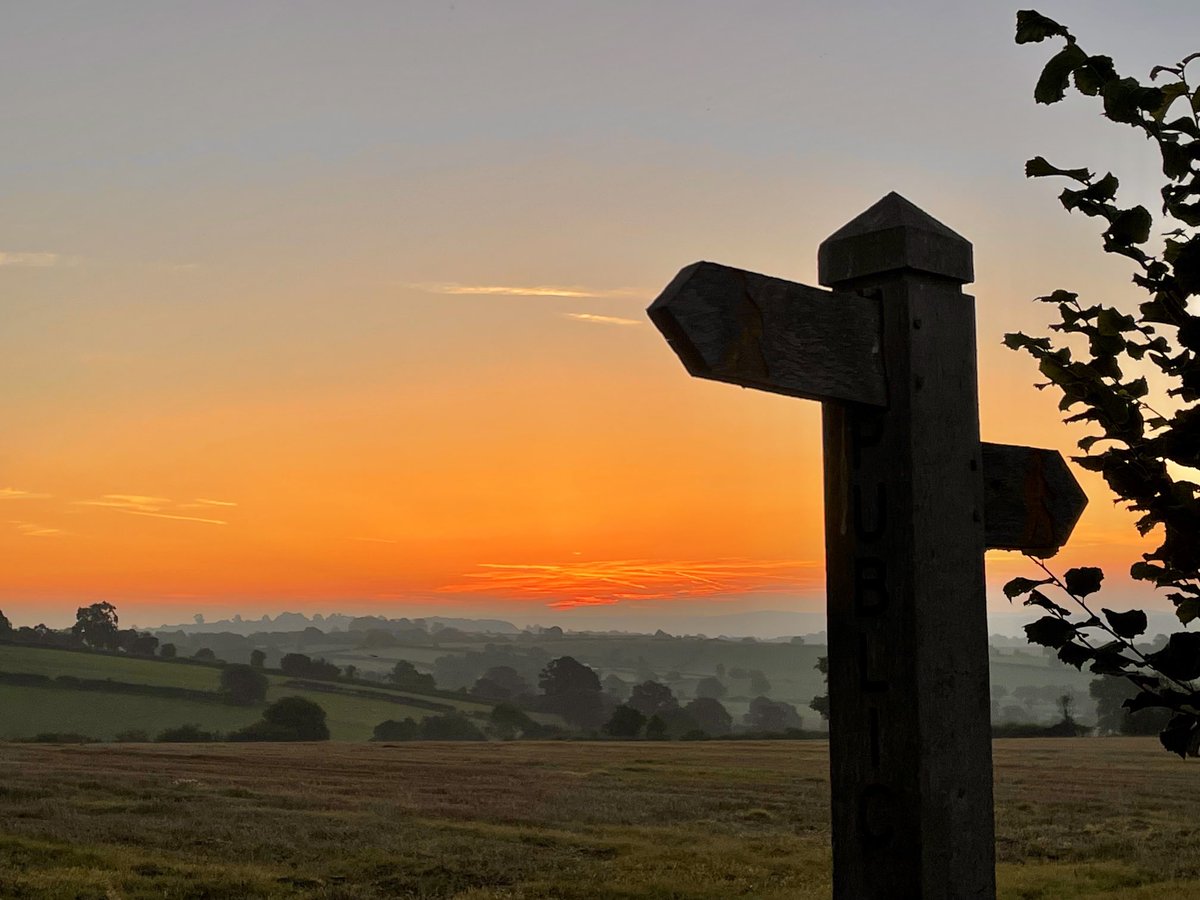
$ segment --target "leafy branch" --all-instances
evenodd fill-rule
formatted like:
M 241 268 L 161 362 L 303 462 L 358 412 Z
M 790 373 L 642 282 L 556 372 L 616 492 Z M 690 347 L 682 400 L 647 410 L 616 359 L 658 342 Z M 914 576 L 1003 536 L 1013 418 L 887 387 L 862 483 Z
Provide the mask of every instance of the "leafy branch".
M 1162 165 L 1161 250 L 1148 249 L 1156 218 L 1143 206 L 1118 204 L 1119 179 L 1110 172 L 1099 177 L 1088 168 L 1061 168 L 1039 156 L 1026 162 L 1026 176 L 1063 178 L 1074 184 L 1058 196 L 1065 209 L 1103 220 L 1102 249 L 1134 263 L 1132 281 L 1148 295 L 1133 314 L 1104 303 L 1084 306 L 1076 293 L 1059 289 L 1036 299 L 1055 306 L 1060 320 L 1049 328 L 1087 348 L 1078 353 L 1050 338 L 1008 333 L 1004 344 L 1033 356 L 1045 381 L 1035 386 L 1058 389 L 1064 422 L 1088 424 L 1090 432 L 1078 441 L 1077 465 L 1100 473 L 1122 504 L 1140 514 L 1135 525 L 1142 535 L 1158 532 L 1162 543 L 1131 567 L 1131 576 L 1165 590 L 1184 626 L 1200 616 L 1200 486 L 1181 474 L 1200 466 L 1200 318 L 1193 311 L 1200 288 L 1200 89 L 1189 80 L 1189 66 L 1200 59 L 1196 52 L 1174 65 L 1153 67 L 1147 84 L 1119 75 L 1110 57 L 1088 54 L 1064 26 L 1031 10 L 1018 12 L 1016 42 L 1021 44 L 1061 38 L 1063 46 L 1045 65 L 1033 92 L 1037 103 L 1052 104 L 1063 100 L 1069 88 L 1101 101 L 1105 118 L 1141 131 L 1155 146 Z M 1060 580 L 1039 560 L 1046 579 L 1014 579 L 1004 588 L 1011 599 L 1021 596 L 1050 613 L 1026 628 L 1030 641 L 1057 649 L 1061 660 L 1100 674 L 1128 678 L 1140 692 L 1126 704 L 1131 710 L 1163 705 L 1177 713 L 1161 736 L 1164 746 L 1182 755 L 1200 755 L 1200 699 L 1190 682 L 1200 676 L 1200 635 L 1185 631 L 1171 635 L 1162 651 L 1143 654 L 1131 641 L 1146 630 L 1145 612 L 1094 614 L 1084 598 L 1099 590 L 1103 573 L 1096 567 L 1073 568 Z M 1039 589 L 1048 584 L 1066 593 L 1086 617 L 1078 621 Z M 1164 385 L 1165 403 L 1149 402 L 1150 380 L 1135 370 L 1155 369 L 1154 383 Z

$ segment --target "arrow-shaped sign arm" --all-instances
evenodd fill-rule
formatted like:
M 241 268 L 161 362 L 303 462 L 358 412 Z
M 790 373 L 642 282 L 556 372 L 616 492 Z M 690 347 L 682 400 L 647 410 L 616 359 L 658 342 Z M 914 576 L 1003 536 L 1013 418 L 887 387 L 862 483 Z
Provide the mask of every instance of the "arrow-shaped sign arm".
M 879 306 L 875 300 L 856 295 L 829 291 L 708 262 L 699 262 L 683 269 L 648 309 L 649 316 L 692 375 L 806 399 L 847 401 L 886 407 L 887 393 L 881 351 Z

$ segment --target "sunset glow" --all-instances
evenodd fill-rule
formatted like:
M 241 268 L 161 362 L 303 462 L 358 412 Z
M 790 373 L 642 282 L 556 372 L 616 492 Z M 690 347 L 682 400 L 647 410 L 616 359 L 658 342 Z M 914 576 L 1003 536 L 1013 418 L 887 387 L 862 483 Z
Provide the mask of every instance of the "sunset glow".
M 818 242 L 894 188 L 974 242 L 982 423 L 985 440 L 1072 449 L 1074 439 L 1027 359 L 999 346 L 1005 331 L 1045 332 L 1047 310 L 1030 299 L 1060 286 L 1110 301 L 1134 298 L 1127 265 L 1101 255 L 1095 224 L 1065 215 L 1047 186 L 1025 182 L 1021 165 L 1036 152 L 1111 158 L 1134 192 L 1153 181 L 1153 158 L 1090 112 L 1035 109 L 1030 95 L 1042 59 L 1011 46 L 1011 10 L 938 9 L 940 38 L 906 9 L 818 11 L 812 4 L 766 5 L 749 17 L 733 5 L 563 8 L 518 3 L 511 6 L 387 5 L 280 15 L 267 7 L 151 8 L 127 20 L 82 7 L 65 20 L 28 5 L 8 10 L 0 91 L 15 134 L 0 153 L 10 177 L 0 224 L 0 410 L 6 436 L 0 454 L 0 609 L 16 621 L 66 624 L 80 604 L 111 599 L 129 622 L 183 621 L 198 613 L 305 611 L 418 615 L 454 610 L 591 627 L 609 610 L 823 609 L 822 469 L 819 405 L 690 379 L 643 311 L 681 267 L 703 258 L 813 284 Z M 1075 470 L 1092 501 L 1060 563 L 1105 566 L 1114 607 L 1148 599 L 1124 574 L 1146 546 L 1097 477 Z M 1141 72 L 1175 52 L 1161 33 L 1141 45 L 1118 13 L 1074 3 L 1071 22 L 1098 45 L 1130 48 L 1121 65 Z M 998 585 L 1032 566 L 1017 554 L 988 554 L 993 608 L 1009 611 Z M 957 86 L 980 69 L 992 73 L 968 92 Z

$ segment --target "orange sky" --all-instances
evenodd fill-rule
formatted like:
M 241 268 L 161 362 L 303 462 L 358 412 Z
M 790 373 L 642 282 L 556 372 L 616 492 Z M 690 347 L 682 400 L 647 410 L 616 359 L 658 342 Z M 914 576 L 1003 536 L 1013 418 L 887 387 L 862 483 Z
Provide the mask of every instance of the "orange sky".
M 1011 45 L 1011 13 L 952 12 L 938 41 L 897 12 L 863 31 L 850 10 L 823 14 L 768 4 L 755 18 L 707 7 L 679 29 L 669 10 L 593 9 L 574 19 L 541 5 L 506 18 L 484 8 L 375 10 L 354 23 L 321 12 L 287 19 L 225 6 L 207 21 L 176 9 L 125 21 L 17 10 L 22 26 L 0 40 L 18 146 L 0 150 L 0 168 L 13 176 L 0 226 L 0 407 L 6 438 L 0 453 L 0 608 L 18 622 L 69 622 L 77 605 L 107 598 L 136 623 L 297 610 L 419 615 L 450 611 L 564 623 L 603 623 L 597 610 L 675 610 L 820 609 L 823 601 L 819 407 L 689 378 L 642 312 L 680 267 L 701 257 L 814 284 L 818 241 L 893 188 L 975 242 L 984 438 L 1072 449 L 1051 397 L 1037 394 L 1030 362 L 998 346 L 1005 330 L 1045 331 L 1046 310 L 1028 299 L 1059 287 L 1132 301 L 1126 267 L 1100 256 L 1095 228 L 1058 210 L 1051 187 L 1023 181 L 1024 158 L 1057 149 L 1063 162 L 1126 165 L 1135 192 L 1153 183 L 1152 159 L 1084 106 L 1036 110 L 1029 95 L 1044 53 Z M 1132 527 L 1095 478 L 1076 472 L 1093 500 L 1060 564 L 1104 565 L 1116 607 L 1147 598 L 1122 575 L 1140 551 Z M 1074 4 L 1074 30 L 1130 49 L 1134 69 L 1175 58 L 1166 33 L 1132 37 Z M 864 71 L 842 72 L 838 104 L 814 88 L 830 69 L 827 47 L 854 48 Z M 1008 611 L 997 587 L 1032 566 L 1014 554 L 988 556 L 995 610 Z M 993 75 L 966 99 L 954 84 L 989 66 Z M 725 46 L 725 62 L 697 51 Z

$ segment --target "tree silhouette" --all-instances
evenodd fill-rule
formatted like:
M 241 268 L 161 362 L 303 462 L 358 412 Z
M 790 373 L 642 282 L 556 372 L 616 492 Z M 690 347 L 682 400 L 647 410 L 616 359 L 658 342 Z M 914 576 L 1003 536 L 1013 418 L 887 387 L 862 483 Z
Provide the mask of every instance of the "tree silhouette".
M 620 738 L 634 738 L 638 736 L 646 722 L 646 717 L 636 709 L 627 705 L 620 705 L 614 710 L 609 720 L 603 727 L 603 731 L 610 736 Z
M 118 640 L 118 617 L 115 606 L 107 602 L 98 602 L 86 607 L 78 608 L 76 622 L 70 631 L 90 647 L 98 649 L 116 649 Z
M 220 688 L 228 702 L 238 705 L 248 705 L 261 701 L 265 698 L 269 684 L 267 677 L 260 671 L 248 665 L 236 664 L 225 666 L 220 673 Z
M 633 687 L 630 698 L 627 704 L 648 717 L 673 709 L 677 709 L 679 705 L 672 691 L 667 685 L 653 681 L 646 681 Z
M 594 670 L 571 657 L 565 656 L 551 660 L 539 674 L 539 686 L 543 692 L 542 707 L 545 711 L 559 714 L 568 722 L 580 727 L 589 728 L 597 727 L 603 720 L 603 709 L 599 679 Z

